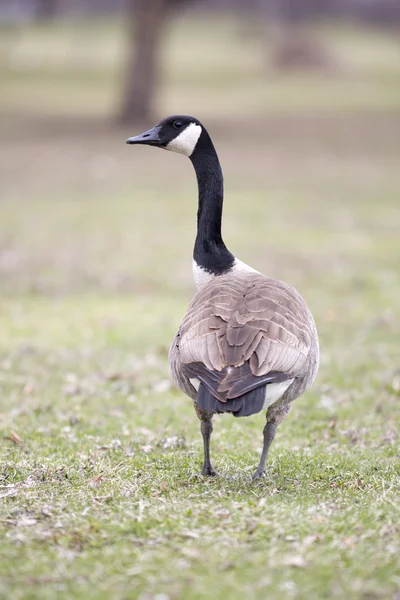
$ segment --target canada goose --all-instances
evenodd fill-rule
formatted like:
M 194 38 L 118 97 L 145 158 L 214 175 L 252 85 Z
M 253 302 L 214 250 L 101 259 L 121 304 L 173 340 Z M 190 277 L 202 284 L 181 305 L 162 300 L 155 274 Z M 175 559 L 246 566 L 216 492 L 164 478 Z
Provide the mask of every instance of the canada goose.
M 190 158 L 196 172 L 198 187 L 197 233 L 193 255 L 193 270 L 197 291 L 170 348 L 169 359 L 172 377 L 179 388 L 194 401 L 194 408 L 200 420 L 204 446 L 203 475 L 217 475 L 210 461 L 210 439 L 213 428 L 212 419 L 214 414 L 228 412 L 236 417 L 249 416 L 267 408 L 262 455 L 253 479 L 263 478 L 266 457 L 278 426 L 288 413 L 292 401 L 305 392 L 313 382 L 317 374 L 319 358 L 318 338 L 314 320 L 303 298 L 291 285 L 265 276 L 239 260 L 228 250 L 223 241 L 221 231 L 223 196 L 223 178 L 218 156 L 208 132 L 197 119 L 189 116 L 172 116 L 162 120 L 158 125 L 142 134 L 128 139 L 127 144 L 145 144 L 181 153 Z

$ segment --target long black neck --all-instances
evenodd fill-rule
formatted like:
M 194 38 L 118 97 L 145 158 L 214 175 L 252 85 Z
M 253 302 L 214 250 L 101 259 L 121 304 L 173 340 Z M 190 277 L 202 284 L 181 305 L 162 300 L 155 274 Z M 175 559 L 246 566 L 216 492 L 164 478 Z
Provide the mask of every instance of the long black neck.
M 197 148 L 190 157 L 196 173 L 199 193 L 197 220 L 197 234 L 194 247 L 193 258 L 198 265 L 211 274 L 219 275 L 228 271 L 233 265 L 235 258 L 226 247 L 222 239 L 221 230 L 223 199 L 223 176 L 217 153 L 207 133 L 207 141 Z

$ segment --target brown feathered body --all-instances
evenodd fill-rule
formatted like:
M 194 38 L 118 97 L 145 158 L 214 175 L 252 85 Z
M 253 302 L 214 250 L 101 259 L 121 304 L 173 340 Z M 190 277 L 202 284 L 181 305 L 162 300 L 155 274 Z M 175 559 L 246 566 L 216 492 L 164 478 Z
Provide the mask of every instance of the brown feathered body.
M 198 378 L 219 402 L 226 403 L 257 387 L 285 382 L 282 395 L 269 409 L 272 414 L 278 408 L 284 417 L 291 401 L 303 393 L 313 382 L 317 373 L 319 356 L 317 334 L 314 320 L 303 298 L 291 285 L 265 276 L 257 272 L 241 270 L 216 277 L 198 290 L 191 303 L 170 349 L 170 363 L 172 376 L 177 386 L 193 400 L 197 399 L 197 392 L 191 381 Z

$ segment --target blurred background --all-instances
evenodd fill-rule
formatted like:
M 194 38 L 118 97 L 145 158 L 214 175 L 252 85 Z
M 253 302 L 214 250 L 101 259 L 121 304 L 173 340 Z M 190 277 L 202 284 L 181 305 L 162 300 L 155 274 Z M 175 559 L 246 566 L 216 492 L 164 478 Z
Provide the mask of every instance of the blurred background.
M 226 188 L 224 227 L 226 242 L 234 253 L 264 272 L 293 282 L 322 314 L 333 320 L 347 302 L 360 306 L 360 293 L 396 289 L 399 275 L 400 101 L 400 6 L 398 0 L 248 0 L 120 0 L 2 0 L 0 8 L 0 154 L 1 158 L 0 289 L 2 294 L 34 297 L 93 293 L 168 296 L 182 293 L 186 299 L 193 288 L 191 276 L 191 251 L 195 233 L 196 189 L 191 164 L 181 156 L 125 146 L 125 140 L 170 113 L 194 114 L 206 124 L 217 146 L 225 174 Z
M 0 420 L 2 496 L 10 496 L 0 519 L 4 533 L 4 577 L 0 577 L 0 597 L 53 599 L 63 593 L 75 598 L 126 598 L 142 589 L 141 598 L 204 598 L 216 586 L 216 598 L 323 598 L 383 598 L 398 598 L 398 479 L 400 293 L 400 0 L 16 0 L 0 0 Z M 171 386 L 166 353 L 194 291 L 191 267 L 197 208 L 196 179 L 190 162 L 183 155 L 124 144 L 127 137 L 140 133 L 168 114 L 193 114 L 205 124 L 217 148 L 225 175 L 224 240 L 233 254 L 264 273 L 290 282 L 303 294 L 315 317 L 320 337 L 321 361 L 317 382 L 296 405 L 277 436 L 271 456 L 272 476 L 262 488 L 249 488 L 246 481 L 259 457 L 264 414 L 250 420 L 220 419 L 213 434 L 213 449 L 221 472 L 241 473 L 238 480 L 193 483 L 192 474 L 199 469 L 201 438 L 191 402 Z

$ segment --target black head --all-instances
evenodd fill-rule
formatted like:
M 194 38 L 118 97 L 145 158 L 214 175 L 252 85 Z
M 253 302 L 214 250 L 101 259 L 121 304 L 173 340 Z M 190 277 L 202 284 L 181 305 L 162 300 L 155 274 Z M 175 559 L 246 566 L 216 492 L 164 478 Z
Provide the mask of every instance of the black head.
M 185 115 L 174 115 L 166 118 L 159 122 L 156 126 L 142 134 L 134 137 L 128 138 L 126 144 L 144 144 L 158 147 L 183 154 L 190 157 L 198 147 L 211 142 L 207 132 L 200 122 L 196 118 Z

